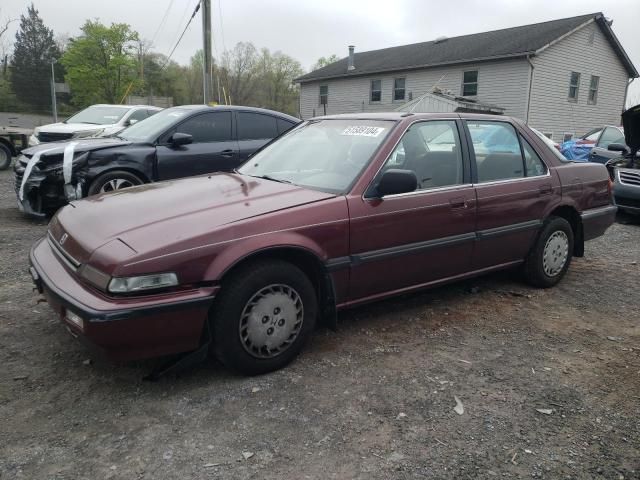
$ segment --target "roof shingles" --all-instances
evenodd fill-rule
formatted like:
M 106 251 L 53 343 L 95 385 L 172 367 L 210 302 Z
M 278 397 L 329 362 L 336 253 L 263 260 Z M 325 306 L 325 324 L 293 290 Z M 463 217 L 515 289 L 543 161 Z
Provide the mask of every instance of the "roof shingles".
M 301 83 L 323 79 L 354 76 L 385 71 L 396 71 L 447 64 L 460 63 L 518 56 L 533 53 L 592 19 L 603 18 L 601 12 L 568 18 L 492 31 L 449 38 L 440 42 L 432 41 L 356 53 L 354 57 L 355 70 L 347 70 L 347 57 L 295 79 Z

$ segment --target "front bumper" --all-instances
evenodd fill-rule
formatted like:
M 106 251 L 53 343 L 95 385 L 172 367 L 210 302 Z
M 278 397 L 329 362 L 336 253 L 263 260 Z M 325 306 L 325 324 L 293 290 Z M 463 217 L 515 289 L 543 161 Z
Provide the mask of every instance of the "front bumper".
M 206 287 L 183 291 L 137 297 L 114 298 L 106 296 L 79 282 L 76 278 L 58 259 L 45 239 L 40 239 L 32 248 L 30 254 L 30 271 L 38 291 L 43 294 L 50 306 L 75 337 L 79 337 L 96 347 L 110 359 L 116 361 L 125 361 L 148 358 L 194 350 L 198 347 L 208 313 L 219 287 Z M 71 319 L 75 316 L 82 318 L 83 322 L 80 326 Z
M 625 184 L 616 181 L 613 191 L 616 204 L 619 208 L 628 212 L 640 214 L 640 186 L 637 186 Z

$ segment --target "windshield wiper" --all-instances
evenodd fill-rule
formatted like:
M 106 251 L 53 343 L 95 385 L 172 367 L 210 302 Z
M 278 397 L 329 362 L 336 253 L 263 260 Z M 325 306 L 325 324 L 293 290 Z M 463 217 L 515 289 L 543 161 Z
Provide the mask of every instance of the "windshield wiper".
M 288 180 L 275 178 L 269 175 L 250 175 L 255 178 L 260 178 L 277 182 L 291 184 L 292 182 Z

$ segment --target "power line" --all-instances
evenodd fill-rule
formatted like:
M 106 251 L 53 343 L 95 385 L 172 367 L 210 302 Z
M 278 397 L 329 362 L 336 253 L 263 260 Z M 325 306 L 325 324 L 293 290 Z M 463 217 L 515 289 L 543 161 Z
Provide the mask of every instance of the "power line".
M 223 51 L 227 51 L 225 42 L 223 24 L 223 20 L 221 6 L 221 0 L 218 0 L 219 20 L 220 24 L 220 28 L 223 47 Z
M 200 8 L 200 2 L 199 0 L 190 18 L 181 34 L 170 53 L 167 58 L 167 59 L 165 63 L 162 67 L 163 68 L 168 64 L 172 56 L 183 37 L 185 33 L 191 22 L 199 10 Z
M 160 23 L 158 27 L 155 32 L 151 41 L 152 45 L 155 40 L 159 32 L 166 22 L 169 13 L 171 9 L 174 2 L 174 0 L 170 0 Z

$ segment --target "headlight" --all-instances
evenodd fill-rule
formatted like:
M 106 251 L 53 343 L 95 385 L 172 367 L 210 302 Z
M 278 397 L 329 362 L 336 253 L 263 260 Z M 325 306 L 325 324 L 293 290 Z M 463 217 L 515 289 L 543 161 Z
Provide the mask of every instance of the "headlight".
M 74 138 L 84 138 L 98 136 L 106 129 L 98 129 L 96 130 L 91 130 L 76 132 L 73 137 Z
M 108 288 L 109 292 L 114 293 L 126 293 L 165 288 L 178 285 L 178 280 L 175 273 L 164 273 L 159 274 L 131 277 L 115 277 L 111 279 Z

